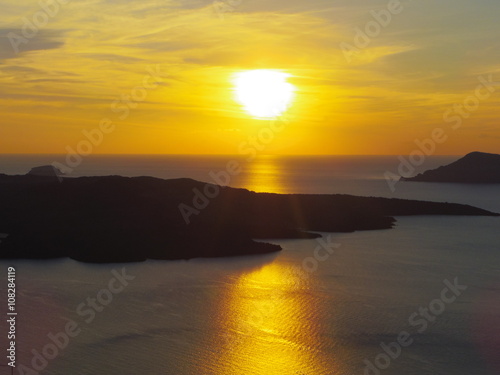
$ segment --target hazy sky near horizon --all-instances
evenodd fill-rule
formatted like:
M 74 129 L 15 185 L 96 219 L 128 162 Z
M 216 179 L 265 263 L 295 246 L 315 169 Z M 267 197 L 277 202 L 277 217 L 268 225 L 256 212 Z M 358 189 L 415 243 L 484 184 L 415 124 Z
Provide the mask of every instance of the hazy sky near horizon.
M 499 152 L 500 128 L 498 122 L 500 85 L 477 90 L 481 78 L 500 82 L 500 2 L 496 0 L 423 0 L 401 1 L 397 12 L 375 24 L 374 13 L 387 15 L 390 1 L 346 0 L 231 0 L 217 3 L 201 0 L 85 0 L 43 1 L 0 0 L 0 153 L 66 153 L 68 146 L 74 149 L 85 137 L 83 131 L 94 133 L 104 118 L 112 122 L 93 148 L 94 153 L 238 154 L 242 144 L 272 125 L 270 121 L 252 118 L 234 98 L 233 75 L 247 70 L 268 69 L 289 73 L 288 82 L 296 86 L 295 97 L 281 124 L 283 128 L 262 146 L 262 153 L 295 154 L 409 154 L 416 148 L 415 140 L 429 138 L 435 128 L 442 128 L 447 140 L 436 145 L 435 154 L 464 154 L 470 151 Z M 360 37 L 356 30 L 365 28 L 373 36 Z M 346 54 L 342 49 L 356 47 L 356 52 Z M 34 23 L 35 29 L 24 26 L 27 19 Z

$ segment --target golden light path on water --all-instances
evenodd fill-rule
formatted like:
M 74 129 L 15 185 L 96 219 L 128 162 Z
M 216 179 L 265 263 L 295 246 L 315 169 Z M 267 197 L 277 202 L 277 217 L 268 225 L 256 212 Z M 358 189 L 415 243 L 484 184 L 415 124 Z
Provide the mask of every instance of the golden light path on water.
M 286 188 L 283 174 L 279 164 L 277 162 L 275 157 L 271 155 L 260 155 L 246 165 L 238 180 L 238 185 L 252 191 L 261 192 L 283 193 L 286 192 Z
M 211 343 L 215 346 L 210 350 L 219 356 L 218 363 L 207 370 L 212 375 L 343 375 L 342 362 L 325 354 L 327 346 L 331 344 L 329 335 L 325 338 L 324 324 L 330 324 L 330 316 L 319 291 L 323 289 L 315 276 L 304 271 L 301 266 L 302 259 L 310 254 L 290 258 L 278 256 L 271 261 L 235 275 L 231 282 L 225 285 L 217 299 L 218 303 L 213 307 L 217 317 L 213 328 L 218 338 Z M 286 177 L 281 173 L 282 166 L 277 158 L 271 155 L 260 155 L 246 165 L 244 172 L 239 176 L 238 185 L 257 192 L 286 192 Z
M 307 291 L 307 281 L 292 267 L 274 261 L 257 270 L 241 276 L 228 293 L 224 313 L 222 330 L 227 333 L 224 359 L 221 365 L 219 375 L 238 374 L 264 374 L 268 375 L 299 374 L 324 374 L 327 368 L 322 364 L 317 350 L 320 339 L 316 330 L 315 319 L 321 308 L 312 304 Z

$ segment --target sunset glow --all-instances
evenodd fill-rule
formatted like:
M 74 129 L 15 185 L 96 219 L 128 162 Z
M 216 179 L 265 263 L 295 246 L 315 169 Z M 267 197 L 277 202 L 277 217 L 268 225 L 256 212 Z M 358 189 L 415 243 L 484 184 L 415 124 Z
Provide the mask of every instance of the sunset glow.
M 144 1 L 139 3 L 103 1 L 90 4 L 75 1 L 58 4 L 50 13 L 35 3 L 32 7 L 14 0 L 5 0 L 0 25 L 0 69 L 1 153 L 68 154 L 68 147 L 74 150 L 106 118 L 113 122 L 112 128 L 92 150 L 91 154 L 237 154 L 240 145 L 268 120 L 285 114 L 294 120 L 265 148 L 268 155 L 349 154 L 409 155 L 415 148 L 415 142 L 431 138 L 434 128 L 443 128 L 448 138 L 432 152 L 437 155 L 460 155 L 471 151 L 470 139 L 476 140 L 473 149 L 496 153 L 500 131 L 496 120 L 500 95 L 496 87 L 487 85 L 500 79 L 499 54 L 490 38 L 500 27 L 495 16 L 499 10 L 499 3 L 456 0 L 423 3 L 392 1 L 378 3 L 344 0 L 331 4 L 316 0 L 296 4 L 281 0 L 270 2 L 230 2 L 232 6 L 214 6 L 214 2 L 197 3 Z
M 275 118 L 283 114 L 289 106 L 292 100 L 295 87 L 285 80 L 291 75 L 285 73 L 269 70 L 251 70 L 243 72 L 237 74 L 234 80 L 236 95 L 237 100 L 242 104 L 247 112 L 256 118 L 265 119 L 270 119 Z

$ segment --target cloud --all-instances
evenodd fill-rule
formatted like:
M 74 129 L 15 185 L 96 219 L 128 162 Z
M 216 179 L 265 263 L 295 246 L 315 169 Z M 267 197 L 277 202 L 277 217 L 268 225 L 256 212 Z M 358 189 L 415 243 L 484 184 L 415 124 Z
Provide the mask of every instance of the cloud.
M 62 40 L 62 32 L 53 30 L 40 30 L 30 39 L 24 37 L 20 29 L 4 28 L 0 30 L 0 61 L 19 57 L 29 52 L 36 51 L 61 48 L 64 44 Z
M 110 62 L 127 63 L 135 63 L 144 62 L 144 59 L 136 57 L 110 53 L 79 53 L 78 55 L 84 58 L 95 60 Z

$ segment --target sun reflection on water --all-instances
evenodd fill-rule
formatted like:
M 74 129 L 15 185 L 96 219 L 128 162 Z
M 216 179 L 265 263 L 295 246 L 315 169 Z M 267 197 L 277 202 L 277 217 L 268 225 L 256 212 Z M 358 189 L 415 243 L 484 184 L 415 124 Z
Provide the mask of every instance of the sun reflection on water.
M 251 162 L 246 165 L 243 173 L 238 181 L 238 185 L 252 191 L 261 192 L 284 193 L 288 192 L 285 183 L 282 166 L 280 165 L 277 157 L 270 155 L 262 155 L 257 157 Z
M 268 375 L 297 374 L 321 374 L 323 367 L 317 357 L 317 346 L 320 341 L 314 320 L 320 308 L 311 301 L 307 286 L 308 281 L 295 272 L 293 268 L 279 263 L 271 263 L 258 270 L 242 275 L 228 292 L 220 329 L 224 336 L 224 354 L 219 374 L 264 374 Z

